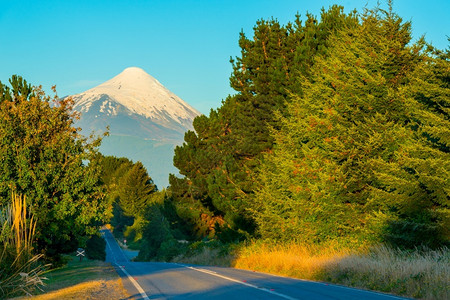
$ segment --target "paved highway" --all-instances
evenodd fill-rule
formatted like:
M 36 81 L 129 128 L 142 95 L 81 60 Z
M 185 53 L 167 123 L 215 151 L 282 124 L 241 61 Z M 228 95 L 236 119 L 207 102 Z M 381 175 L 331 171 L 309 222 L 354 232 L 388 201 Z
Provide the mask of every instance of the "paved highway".
M 107 260 L 113 264 L 118 272 L 124 279 L 124 285 L 134 299 L 222 299 L 315 299 L 319 300 L 332 299 L 382 300 L 405 299 L 399 297 L 323 283 L 300 280 L 237 269 L 217 267 L 209 267 L 170 263 L 142 262 L 131 262 L 114 239 L 110 231 L 105 229 L 102 233 L 107 243 Z

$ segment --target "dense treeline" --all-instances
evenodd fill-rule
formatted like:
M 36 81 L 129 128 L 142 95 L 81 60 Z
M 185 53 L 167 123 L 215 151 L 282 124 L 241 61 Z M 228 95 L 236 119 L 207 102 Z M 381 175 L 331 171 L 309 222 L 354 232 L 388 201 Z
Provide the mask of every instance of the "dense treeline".
M 254 28 L 254 39 L 248 39 L 242 32 L 239 41 L 242 56 L 232 60 L 233 72 L 229 83 L 238 93 L 227 98 L 219 109 L 211 111 L 209 116 L 200 116 L 194 120 L 194 132 L 187 132 L 184 145 L 175 149 L 174 163 L 184 178 L 170 177 L 171 190 L 182 217 L 196 224 L 196 233 L 201 236 L 214 233 L 214 224 L 219 224 L 222 229 L 235 232 L 235 237 L 251 235 L 255 233 L 255 224 L 253 218 L 249 215 L 248 206 L 258 185 L 257 175 L 263 154 L 272 149 L 274 141 L 269 129 L 271 127 L 278 128 L 278 122 L 275 112 L 286 113 L 286 104 L 290 99 L 290 93 L 301 93 L 300 78 L 309 74 L 315 55 L 326 55 L 329 37 L 335 32 L 343 28 L 356 26 L 357 20 L 355 13 L 345 14 L 342 7 L 333 6 L 329 11 L 322 11 L 320 22 L 313 15 L 308 15 L 304 25 L 298 15 L 293 23 L 282 26 L 275 20 L 259 20 Z
M 122 242 L 126 241 L 126 246 L 132 249 L 140 249 L 138 260 L 145 260 L 156 259 L 163 260 L 169 260 L 184 250 L 183 245 L 179 245 L 178 241 L 188 239 L 191 233 L 190 225 L 183 221 L 177 214 L 170 197 L 165 190 L 159 192 L 141 162 L 134 163 L 126 158 L 119 158 L 112 156 L 101 156 L 100 163 L 102 169 L 101 178 L 107 192 L 105 201 L 108 207 L 110 223 L 113 229 L 113 233 L 118 240 Z
M 113 232 L 116 237 L 128 239 L 132 243 L 141 241 L 143 228 L 147 221 L 144 217 L 145 212 L 148 206 L 153 203 L 157 193 L 157 188 L 147 171 L 140 161 L 135 163 L 126 158 L 119 158 L 112 156 L 102 156 L 99 163 L 102 167 L 101 179 L 107 191 L 105 202 L 108 206 L 110 214 L 110 222 L 113 227 Z
M 241 33 L 239 41 L 242 56 L 231 60 L 233 67 L 230 83 L 237 93 L 228 97 L 218 109 L 194 120 L 194 131 L 186 132 L 184 144 L 175 150 L 174 163 L 183 177 L 170 176 L 171 200 L 180 218 L 192 226 L 192 233 L 199 238 L 210 237 L 229 242 L 252 237 L 274 240 L 325 243 L 330 240 L 338 240 L 343 244 L 366 244 L 386 242 L 402 247 L 428 246 L 435 247 L 449 242 L 449 224 L 450 132 L 449 53 L 437 50 L 423 40 L 411 44 L 411 26 L 389 9 L 376 8 L 360 14 L 353 12 L 345 15 L 342 7 L 335 6 L 322 11 L 320 21 L 310 14 L 303 25 L 299 15 L 293 23 L 282 26 L 275 20 L 257 22 L 252 40 Z
M 365 242 L 391 242 L 395 245 L 413 247 L 421 244 L 436 247 L 447 238 L 448 217 L 450 165 L 449 154 L 450 138 L 448 74 L 448 65 L 421 41 L 410 46 L 410 25 L 391 12 L 373 11 L 362 15 L 359 26 L 339 32 L 331 37 L 327 56 L 316 56 L 310 75 L 301 82 L 303 93 L 293 95 L 288 106 L 289 115 L 279 115 L 280 129 L 272 131 L 276 139 L 273 153 L 266 156 L 258 177 L 264 186 L 257 191 L 253 207 L 260 234 L 266 238 L 288 240 L 293 238 L 303 241 L 322 242 L 328 240 L 344 239 L 353 244 Z

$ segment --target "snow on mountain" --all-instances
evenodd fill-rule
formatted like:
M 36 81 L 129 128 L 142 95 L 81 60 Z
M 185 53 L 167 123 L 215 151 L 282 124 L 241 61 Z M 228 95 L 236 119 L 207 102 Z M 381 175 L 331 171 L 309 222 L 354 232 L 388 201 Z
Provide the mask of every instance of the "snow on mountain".
M 166 88 L 161 83 L 141 69 L 136 67 L 126 69 L 118 75 L 94 88 L 73 96 L 75 110 L 81 113 L 80 118 L 75 125 L 82 128 L 84 135 L 94 132 L 98 134 L 103 133 L 109 126 L 109 136 L 104 138 L 100 150 L 104 155 L 114 155 L 118 157 L 127 157 L 132 160 L 142 162 L 159 188 L 167 186 L 169 173 L 178 174 L 172 162 L 175 146 L 182 144 L 185 131 L 193 129 L 192 122 L 200 113 Z
M 192 107 L 166 88 L 157 80 L 140 68 L 135 67 L 131 67 L 126 69 L 118 75 L 98 86 L 77 95 L 73 96 L 75 103 L 74 109 L 82 113 L 82 118 L 92 115 L 93 118 L 106 117 L 116 117 L 120 114 L 129 116 L 134 115 L 135 120 L 137 116 L 148 119 L 157 126 L 161 126 L 170 129 L 181 132 L 192 128 L 192 120 L 201 113 Z

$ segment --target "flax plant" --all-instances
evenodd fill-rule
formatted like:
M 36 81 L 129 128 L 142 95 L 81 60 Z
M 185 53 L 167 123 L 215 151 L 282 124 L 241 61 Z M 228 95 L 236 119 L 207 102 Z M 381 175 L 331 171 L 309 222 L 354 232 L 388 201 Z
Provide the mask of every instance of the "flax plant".
M 30 295 L 35 290 L 44 285 L 42 276 L 45 267 L 38 262 L 42 255 L 35 255 L 33 252 L 33 242 L 36 226 L 36 222 L 32 215 L 27 213 L 26 201 L 25 197 L 12 192 L 12 200 L 10 204 L 0 209 L 0 299 L 21 294 Z

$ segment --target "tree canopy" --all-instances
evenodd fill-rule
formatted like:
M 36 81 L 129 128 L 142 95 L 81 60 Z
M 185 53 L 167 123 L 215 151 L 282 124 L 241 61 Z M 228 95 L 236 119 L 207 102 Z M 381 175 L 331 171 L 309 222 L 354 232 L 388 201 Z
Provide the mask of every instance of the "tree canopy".
M 253 208 L 260 232 L 263 237 L 281 240 L 297 239 L 302 241 L 319 242 L 342 239 L 350 244 L 387 241 L 399 246 L 413 247 L 421 244 L 436 246 L 448 239 L 450 159 L 448 149 L 450 122 L 448 116 L 449 103 L 448 76 L 449 66 L 446 57 L 438 57 L 422 40 L 409 46 L 411 37 L 410 22 L 404 23 L 394 12 L 375 9 L 362 14 L 360 26 L 343 30 L 332 36 L 327 54 L 316 56 L 310 77 L 301 77 L 302 93 L 293 94 L 288 116 L 279 115 L 280 129 L 274 129 L 275 145 L 273 153 L 266 155 L 258 177 L 263 186 L 256 194 Z
M 185 136 L 185 143 L 175 150 L 174 164 L 180 171 L 183 178 L 170 177 L 170 183 L 172 192 L 181 214 L 195 224 L 200 234 L 211 234 L 214 230 L 211 222 L 217 222 L 244 235 L 252 234 L 256 226 L 246 210 L 251 196 L 258 185 L 257 174 L 262 154 L 271 150 L 274 141 L 269 130 L 270 125 L 276 127 L 278 122 L 275 117 L 275 111 L 286 113 L 285 108 L 289 93 L 300 92 L 299 76 L 307 76 L 317 54 L 325 54 L 329 36 L 344 26 L 354 26 L 358 23 L 354 13 L 345 14 L 342 7 L 334 6 L 327 11 L 323 10 L 320 21 L 312 15 L 308 15 L 304 25 L 298 15 L 294 22 L 282 27 L 277 20 L 259 20 L 254 28 L 254 35 L 251 40 L 241 33 L 239 41 L 241 56 L 231 60 L 233 67 L 230 83 L 237 93 L 227 98 L 219 109 L 211 111 L 209 116 L 199 116 L 194 121 L 195 132 L 188 132 Z
M 96 159 L 100 138 L 86 138 L 80 135 L 79 130 L 73 126 L 76 115 L 72 110 L 72 102 L 70 98 L 60 99 L 56 95 L 52 98 L 44 93 L 40 87 L 33 87 L 20 76 L 12 76 L 9 87 L 0 81 L 0 203 L 9 202 L 11 191 L 26 195 L 32 212 L 37 220 L 36 231 L 37 249 L 49 257 L 56 256 L 77 247 L 79 241 L 97 230 L 97 223 L 102 220 L 105 207 L 102 201 L 103 195 L 99 180 L 99 168 Z
M 293 23 L 283 26 L 275 19 L 257 21 L 251 40 L 241 33 L 239 41 L 241 56 L 231 60 L 234 69 L 229 81 L 237 94 L 228 96 L 220 108 L 194 120 L 194 131 L 186 132 L 184 144 L 175 150 L 174 163 L 183 177 L 170 176 L 171 194 L 179 216 L 192 225 L 198 237 L 225 232 L 236 239 L 252 236 L 286 241 L 297 240 L 320 243 L 336 239 L 349 243 L 389 242 L 399 246 L 412 247 L 421 244 L 433 247 L 449 241 L 449 103 L 449 53 L 435 49 L 423 40 L 411 43 L 411 25 L 394 13 L 390 1 L 386 10 L 378 7 L 360 14 L 353 12 L 345 14 L 342 7 L 334 6 L 322 12 L 320 20 L 309 14 L 304 24 L 298 15 Z

